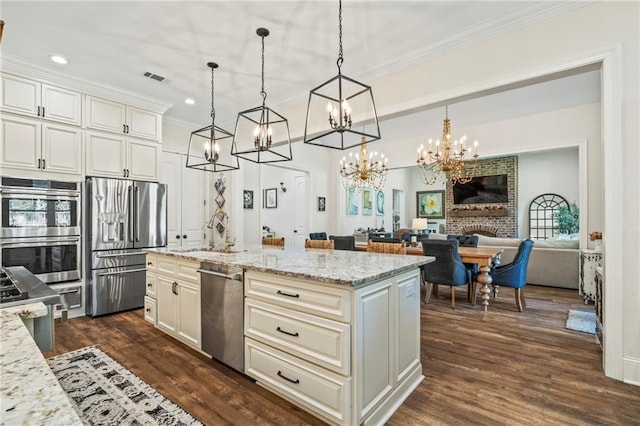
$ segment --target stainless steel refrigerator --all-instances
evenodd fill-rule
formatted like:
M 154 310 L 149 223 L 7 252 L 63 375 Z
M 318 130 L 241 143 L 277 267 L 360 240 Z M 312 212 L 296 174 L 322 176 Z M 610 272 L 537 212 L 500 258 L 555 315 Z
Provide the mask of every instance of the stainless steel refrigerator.
M 167 223 L 166 185 L 159 183 L 106 178 L 88 177 L 86 181 L 87 219 L 89 225 L 86 234 L 87 241 L 85 259 L 87 266 L 87 292 L 86 315 L 97 316 L 142 307 L 144 303 L 146 284 L 146 254 L 140 249 L 166 246 Z

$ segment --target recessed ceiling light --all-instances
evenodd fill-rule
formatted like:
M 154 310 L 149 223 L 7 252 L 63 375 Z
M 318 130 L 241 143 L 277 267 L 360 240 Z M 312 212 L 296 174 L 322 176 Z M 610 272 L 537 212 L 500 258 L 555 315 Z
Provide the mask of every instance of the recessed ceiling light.
M 186 98 L 184 101 L 185 103 L 189 105 L 193 105 L 195 104 L 195 100 L 191 98 Z
M 56 63 L 61 64 L 66 64 L 68 63 L 67 59 L 62 56 L 58 55 L 53 55 L 49 56 L 50 60 Z

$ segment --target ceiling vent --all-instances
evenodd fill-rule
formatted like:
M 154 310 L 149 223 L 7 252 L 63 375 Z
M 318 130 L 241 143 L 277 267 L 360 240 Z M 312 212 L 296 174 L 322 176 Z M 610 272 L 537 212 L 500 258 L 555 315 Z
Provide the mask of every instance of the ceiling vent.
M 148 72 L 146 72 L 145 71 L 144 76 L 155 80 L 161 82 L 166 79 L 165 78 L 165 77 L 152 73 Z

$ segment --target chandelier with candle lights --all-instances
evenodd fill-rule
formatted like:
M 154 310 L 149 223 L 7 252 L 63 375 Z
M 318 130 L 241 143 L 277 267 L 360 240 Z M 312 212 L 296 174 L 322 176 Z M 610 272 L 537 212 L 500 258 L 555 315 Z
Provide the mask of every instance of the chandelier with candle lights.
M 222 149 L 223 145 L 231 141 L 233 134 L 219 127 L 215 124 L 216 112 L 215 114 L 214 91 L 214 70 L 218 68 L 218 64 L 214 62 L 208 62 L 207 65 L 211 70 L 211 125 L 205 127 L 194 131 L 191 134 L 187 156 L 186 167 L 212 172 L 218 172 L 239 169 L 239 163 L 238 158 L 231 155 L 232 147 L 226 149 Z
M 262 105 L 238 113 L 235 132 L 232 154 L 238 157 L 257 163 L 270 163 L 292 160 L 292 154 L 289 128 L 287 119 L 266 105 L 267 94 L 264 87 L 264 55 L 265 38 L 271 33 L 265 28 L 258 28 L 255 33 L 262 39 L 262 61 L 261 80 L 262 84 L 260 94 L 262 98 Z
M 441 177 L 446 176 L 451 180 L 452 184 L 459 183 L 468 183 L 474 177 L 477 164 L 478 154 L 478 140 L 474 141 L 473 147 L 468 146 L 466 135 L 457 140 L 452 138 L 451 131 L 451 122 L 448 116 L 448 107 L 445 108 L 445 118 L 443 122 L 443 129 L 442 138 L 435 141 L 429 138 L 427 150 L 422 144 L 418 149 L 417 165 L 422 171 L 421 177 L 423 182 L 428 185 L 434 184 Z
M 377 152 L 369 153 L 366 146 L 366 137 L 362 136 L 360 148 L 360 152 L 355 154 L 350 153 L 348 160 L 345 156 L 340 162 L 340 173 L 342 177 L 344 188 L 350 191 L 359 190 L 363 188 L 368 187 L 378 190 L 384 187 L 388 170 L 387 163 L 388 159 L 381 153 L 379 157 Z

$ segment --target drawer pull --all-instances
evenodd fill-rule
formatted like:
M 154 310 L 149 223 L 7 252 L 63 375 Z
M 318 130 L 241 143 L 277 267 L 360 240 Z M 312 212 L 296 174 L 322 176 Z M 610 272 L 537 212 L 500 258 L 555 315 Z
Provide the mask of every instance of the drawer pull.
M 294 337 L 298 337 L 299 335 L 299 333 L 297 332 L 293 333 L 283 330 L 278 326 L 276 330 L 281 333 L 289 335 Z
M 277 294 L 285 296 L 294 298 L 298 298 L 300 297 L 299 294 L 292 294 L 283 292 L 279 290 L 278 289 Z
M 146 312 L 151 312 L 151 309 L 150 308 L 146 308 Z
M 298 379 L 294 380 L 291 379 L 285 376 L 280 372 L 282 371 L 278 371 L 277 374 L 280 377 L 294 384 L 298 384 L 301 382 Z

